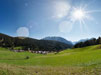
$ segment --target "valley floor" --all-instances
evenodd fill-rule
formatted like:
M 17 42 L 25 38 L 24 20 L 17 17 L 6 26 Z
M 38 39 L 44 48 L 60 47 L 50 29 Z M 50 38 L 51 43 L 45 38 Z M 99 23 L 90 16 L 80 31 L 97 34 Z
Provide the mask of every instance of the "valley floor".
M 57 54 L 53 53 L 50 53 L 46 55 L 39 54 L 35 54 L 27 52 L 21 52 L 19 53 L 13 52 L 9 50 L 4 48 L 0 48 L 0 75 L 101 75 L 101 45 L 94 45 L 96 46 L 92 46 L 81 48 L 69 49 L 62 51 Z M 29 58 L 30 59 L 26 59 L 27 55 Z

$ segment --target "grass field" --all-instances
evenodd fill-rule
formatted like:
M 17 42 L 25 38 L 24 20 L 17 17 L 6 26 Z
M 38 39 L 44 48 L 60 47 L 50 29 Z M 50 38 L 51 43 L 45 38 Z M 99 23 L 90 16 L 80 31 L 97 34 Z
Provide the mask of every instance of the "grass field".
M 95 46 L 91 46 L 82 48 L 70 49 L 59 52 L 58 54 L 52 53 L 45 55 L 39 54 L 35 54 L 27 52 L 24 52 L 16 53 L 4 48 L 0 48 L 0 75 L 101 75 L 101 68 L 100 70 L 101 64 L 101 45 L 97 45 Z M 27 56 L 31 57 L 29 59 L 25 59 L 26 57 Z

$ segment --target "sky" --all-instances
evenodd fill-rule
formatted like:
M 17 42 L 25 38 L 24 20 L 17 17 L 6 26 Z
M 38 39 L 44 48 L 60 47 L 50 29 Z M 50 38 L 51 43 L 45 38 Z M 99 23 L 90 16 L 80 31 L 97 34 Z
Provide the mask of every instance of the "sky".
M 73 41 L 77 41 L 81 39 L 91 38 L 93 37 L 97 38 L 97 37 L 101 36 L 101 0 L 0 0 L 0 33 L 9 34 L 7 35 L 16 36 L 22 36 L 34 38 L 39 39 L 49 36 L 57 36 L 62 37 L 68 40 Z

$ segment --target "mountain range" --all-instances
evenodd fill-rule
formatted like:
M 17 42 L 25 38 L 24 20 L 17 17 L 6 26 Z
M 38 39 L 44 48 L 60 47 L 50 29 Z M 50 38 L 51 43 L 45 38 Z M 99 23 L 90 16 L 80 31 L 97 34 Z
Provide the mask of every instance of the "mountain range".
M 73 42 L 72 41 L 73 45 L 74 45 L 80 42 L 84 42 L 90 39 L 81 39 L 81 40 Z
M 63 43 L 68 44 L 72 46 L 73 46 L 72 42 L 65 39 L 61 37 L 57 37 L 53 36 L 55 37 L 46 37 L 41 40 L 49 40 L 58 41 Z

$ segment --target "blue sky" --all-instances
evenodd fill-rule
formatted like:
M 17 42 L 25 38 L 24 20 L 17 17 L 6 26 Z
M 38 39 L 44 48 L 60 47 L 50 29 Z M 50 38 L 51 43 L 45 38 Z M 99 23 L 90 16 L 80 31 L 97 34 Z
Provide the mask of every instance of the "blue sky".
M 101 0 L 0 0 L 0 32 L 3 33 L 13 36 L 26 36 L 39 39 L 48 36 L 58 36 L 66 38 L 68 40 L 75 41 L 86 38 L 99 37 L 101 34 Z M 71 17 L 73 12 L 75 14 L 79 9 L 83 10 L 81 14 L 83 14 L 84 15 L 77 14 L 75 18 L 75 16 Z M 74 7 L 77 10 L 75 11 L 74 12 Z M 81 22 L 81 24 L 80 25 L 80 20 Z M 86 14 L 84 13 L 85 11 L 86 13 Z M 82 22 L 81 19 L 83 20 Z

